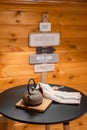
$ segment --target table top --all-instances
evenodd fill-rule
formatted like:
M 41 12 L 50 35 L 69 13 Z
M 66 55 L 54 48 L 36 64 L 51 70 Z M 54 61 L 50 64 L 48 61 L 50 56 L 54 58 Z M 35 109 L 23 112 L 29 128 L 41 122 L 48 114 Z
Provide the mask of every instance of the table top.
M 10 89 L 5 90 L 5 91 L 0 94 L 0 113 L 6 117 L 13 120 L 25 123 L 38 124 L 49 124 L 62 123 L 66 123 L 79 117 L 83 115 L 87 110 L 87 96 L 85 96 L 82 92 L 81 95 L 82 93 L 81 103 L 78 105 L 72 104 L 74 105 L 62 104 L 54 102 L 52 102 L 52 104 L 48 107 L 46 111 L 44 112 L 43 113 L 30 110 L 23 110 L 15 107 L 15 104 L 21 99 L 23 95 L 26 90 L 26 85 L 20 85 L 22 86 L 17 86 Z M 67 91 L 72 92 L 77 91 L 77 90 L 70 88 L 66 86 L 65 85 L 62 89 L 60 86 L 60 90 L 63 91 Z M 53 86 L 53 84 L 50 85 Z

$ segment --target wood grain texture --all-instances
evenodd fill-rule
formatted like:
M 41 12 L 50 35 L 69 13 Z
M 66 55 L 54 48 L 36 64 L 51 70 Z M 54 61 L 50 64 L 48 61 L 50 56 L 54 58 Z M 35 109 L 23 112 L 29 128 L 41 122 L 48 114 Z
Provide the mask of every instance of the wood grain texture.
M 71 121 L 70 126 L 70 130 L 86 130 L 87 128 L 87 122 L 84 122 L 83 123 L 83 119 L 85 121 L 87 118 L 87 114 L 85 115 L 80 118 L 75 120 L 76 121 Z M 15 126 L 15 130 L 27 130 L 25 129 L 29 130 L 27 129 L 35 130 L 33 129 L 39 130 L 37 129 L 44 130 L 45 128 L 45 126 L 43 125 L 36 125 L 26 124 L 20 123 L 16 123 Z M 50 125 L 50 130 L 58 130 L 56 129 L 60 130 L 63 130 L 63 128 L 62 124 L 53 124 L 55 125 Z
M 20 85 L 28 84 L 27 83 L 29 78 L 31 78 L 31 77 L 35 79 L 37 83 L 41 81 L 42 78 L 41 73 L 35 73 L 34 70 L 34 66 L 29 64 L 29 56 L 36 53 L 36 48 L 31 48 L 29 45 L 29 35 L 34 32 L 38 33 L 39 31 L 39 23 L 42 22 L 42 17 L 44 13 L 48 15 L 48 21 L 51 22 L 52 26 L 52 32 L 59 32 L 61 36 L 60 43 L 60 44 L 61 45 L 53 47 L 57 50 L 53 53 L 58 53 L 59 55 L 59 63 L 55 63 L 55 71 L 53 72 L 48 72 L 46 75 L 47 83 L 52 83 L 64 85 L 69 86 L 76 89 L 81 91 L 82 92 L 87 95 L 87 2 L 79 0 L 67 0 L 69 1 L 64 0 L 59 3 L 60 2 L 46 2 L 45 0 L 41 2 L 30 2 L 26 0 L 18 0 L 16 1 L 12 0 L 8 0 L 8 4 L 7 5 L 7 1 L 3 0 L 2 3 L 0 0 L 0 91 L 13 87 Z M 71 130 L 86 130 L 87 128 L 87 114 L 76 120 L 71 122 L 70 125 Z M 46 129 L 44 125 L 37 126 L 39 125 L 32 125 L 28 124 L 16 123 L 14 127 L 15 127 L 15 130 L 29 130 L 27 129 L 36 130 L 34 129 L 39 130 L 38 129 L 42 130 Z M 57 125 L 52 125 L 50 126 L 51 130 L 63 130 L 63 128 L 62 124 L 55 124 Z M 0 128 L 4 130 L 4 125 L 2 124 Z
M 42 3 L 45 4 L 55 4 L 59 3 L 58 4 L 63 3 L 67 4 L 65 3 L 71 3 L 75 4 L 79 3 L 77 4 L 87 2 L 86 0 L 60 0 L 62 1 L 58 0 L 42 0 L 40 1 L 36 0 L 38 1 L 28 0 L 15 0 L 17 1 L 13 0 L 7 0 L 9 1 L 4 0 L 0 2 L 1 3 L 2 3 L 6 4 L 4 3 L 8 4 L 6 3 L 13 4 L 11 3 L 16 4 L 21 4 L 19 3 L 24 4 L 30 4 L 32 1 L 32 4 Z

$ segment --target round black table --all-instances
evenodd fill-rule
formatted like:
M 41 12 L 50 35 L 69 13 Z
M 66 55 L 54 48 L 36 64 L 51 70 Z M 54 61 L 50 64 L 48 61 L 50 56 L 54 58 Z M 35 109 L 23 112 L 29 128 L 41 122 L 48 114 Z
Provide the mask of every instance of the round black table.
M 8 89 L 4 91 L 0 94 L 0 113 L 6 117 L 12 120 L 25 123 L 38 124 L 48 125 L 50 124 L 63 123 L 64 127 L 65 130 L 69 130 L 69 123 L 70 121 L 75 119 L 83 115 L 87 110 L 87 97 L 82 92 L 81 95 L 82 95 L 81 102 L 79 105 L 74 105 L 62 104 L 54 102 L 49 106 L 45 112 L 43 112 L 43 113 L 30 110 L 24 110 L 16 108 L 15 105 L 22 97 L 24 93 L 26 90 L 26 85 L 21 85 L 23 86 L 19 86 Z M 58 90 L 72 92 L 77 91 L 77 90 L 67 87 L 66 86 L 62 87 L 60 85 L 60 89 Z M 51 84 L 51 86 L 54 86 L 54 84 Z

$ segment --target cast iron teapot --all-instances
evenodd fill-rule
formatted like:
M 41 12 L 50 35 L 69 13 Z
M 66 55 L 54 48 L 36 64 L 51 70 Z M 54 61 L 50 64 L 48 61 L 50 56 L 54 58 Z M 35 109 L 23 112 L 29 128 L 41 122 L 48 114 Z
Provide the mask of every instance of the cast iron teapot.
M 32 78 L 30 78 L 28 82 L 27 89 L 27 90 L 24 94 L 23 96 L 23 100 L 24 104 L 32 106 L 38 105 L 42 103 L 43 99 L 42 93 L 41 93 L 39 89 L 36 89 L 36 84 L 34 79 Z M 33 83 L 34 84 L 30 84 L 31 80 Z

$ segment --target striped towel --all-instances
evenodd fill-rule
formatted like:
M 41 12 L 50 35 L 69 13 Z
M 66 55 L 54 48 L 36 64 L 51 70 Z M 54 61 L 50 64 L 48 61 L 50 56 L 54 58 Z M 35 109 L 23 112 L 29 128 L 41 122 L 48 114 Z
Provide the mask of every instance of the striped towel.
M 55 91 L 49 84 L 39 83 L 38 83 L 36 87 L 37 88 L 41 88 L 42 92 L 44 97 L 52 100 L 59 103 L 68 104 L 80 104 L 81 99 L 81 95 L 80 92 L 73 92 L 59 91 L 60 90 Z

